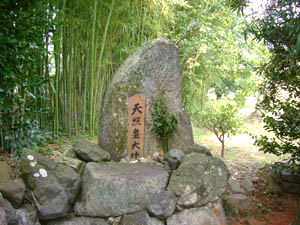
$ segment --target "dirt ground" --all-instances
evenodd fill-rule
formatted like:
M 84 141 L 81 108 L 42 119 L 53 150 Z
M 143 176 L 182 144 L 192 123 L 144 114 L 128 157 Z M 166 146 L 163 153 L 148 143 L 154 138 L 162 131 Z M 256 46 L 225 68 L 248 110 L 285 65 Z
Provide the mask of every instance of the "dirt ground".
M 266 189 L 266 177 L 269 171 L 269 167 L 260 167 L 256 164 L 251 165 L 250 167 L 249 163 L 246 170 L 243 164 L 233 166 L 231 162 L 227 162 L 230 171 L 239 182 L 247 175 L 255 178 L 254 187 L 255 185 L 255 191 L 251 193 L 247 193 L 254 203 L 254 208 L 247 211 L 241 212 L 241 216 L 238 218 L 228 218 L 230 225 L 290 225 L 292 222 L 296 214 L 297 204 L 300 198 L 300 196 L 286 193 L 273 194 L 269 193 Z

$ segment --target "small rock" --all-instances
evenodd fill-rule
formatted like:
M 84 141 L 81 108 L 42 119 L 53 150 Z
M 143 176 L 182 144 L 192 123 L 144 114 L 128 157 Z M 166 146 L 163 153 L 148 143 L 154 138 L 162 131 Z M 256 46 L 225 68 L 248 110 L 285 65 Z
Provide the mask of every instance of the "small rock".
M 92 162 L 109 161 L 110 159 L 110 155 L 109 153 L 105 151 L 97 145 L 90 142 L 84 139 L 79 139 L 74 142 L 74 150 L 78 158 L 79 158 L 87 162 Z
M 25 192 L 25 185 L 22 179 L 20 178 L 12 180 L 1 179 L 0 184 L 0 191 L 6 199 L 10 201 L 15 208 L 17 208 L 21 206 Z
M 17 225 L 18 223 L 18 219 L 16 213 L 16 209 L 14 208 L 13 207 L 10 202 L 5 199 L 4 200 L 4 207 L 6 214 L 7 223 L 10 225 Z
M 245 190 L 242 189 L 237 181 L 231 177 L 230 177 L 228 181 L 229 185 L 229 187 L 232 191 L 234 193 L 240 193 L 244 194 L 246 193 Z
M 164 225 L 164 223 L 158 219 L 156 218 L 150 217 L 150 225 Z
M 141 211 L 136 213 L 130 214 L 129 214 L 122 216 L 121 220 L 119 224 L 120 225 L 151 225 L 151 220 L 148 214 L 145 211 Z
M 242 183 L 243 188 L 248 192 L 250 192 L 255 191 L 254 184 L 253 186 L 252 178 L 250 176 L 246 175 Z
M 250 198 L 249 199 L 246 195 L 240 194 L 234 194 L 232 195 L 227 195 L 223 196 L 223 199 L 226 203 L 226 205 L 229 205 L 240 210 L 252 209 L 253 204 Z
M 176 208 L 176 198 L 174 194 L 172 192 L 168 191 L 164 191 L 160 193 L 153 198 L 151 204 L 147 206 L 147 210 L 150 215 L 161 219 L 164 219 L 172 215 L 174 212 Z
M 71 158 L 76 158 L 76 154 L 73 148 L 72 147 L 70 148 L 65 151 L 64 151 L 63 155 L 66 157 Z
M 252 177 L 252 181 L 255 183 L 259 182 L 260 180 L 260 178 L 255 176 L 256 177 Z
M 37 211 L 33 206 L 29 204 L 25 204 L 20 208 L 16 210 L 16 214 L 18 219 L 18 225 L 40 225 L 40 224 L 37 217 Z
M 167 225 L 220 225 L 220 223 L 218 219 L 215 214 L 214 210 L 210 208 L 205 206 L 206 207 L 188 209 L 184 210 L 183 211 L 173 215 L 171 217 L 167 218 Z
M 173 170 L 177 169 L 179 165 L 180 165 L 184 158 L 184 154 L 181 150 L 175 149 L 173 149 L 169 151 L 165 156 L 165 158 L 168 162 L 168 164 L 171 170 Z
M 107 222 L 109 223 L 107 224 L 114 225 L 118 225 L 121 219 L 121 216 L 117 217 L 109 217 Z
M 69 218 L 64 218 L 57 220 L 53 220 L 46 222 L 46 225 L 108 225 L 108 223 L 103 219 L 99 218 L 95 218 L 79 217 L 73 217 Z
M 188 149 L 186 153 L 188 154 L 194 152 L 200 153 L 205 155 L 211 157 L 213 156 L 208 148 L 205 148 L 207 147 L 194 143 L 196 144 L 191 145 Z

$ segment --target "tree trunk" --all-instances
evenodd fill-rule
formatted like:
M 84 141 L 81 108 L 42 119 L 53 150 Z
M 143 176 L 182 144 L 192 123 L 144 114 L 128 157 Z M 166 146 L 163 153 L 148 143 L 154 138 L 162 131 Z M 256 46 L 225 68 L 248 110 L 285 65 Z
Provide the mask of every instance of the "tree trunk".
M 223 159 L 224 157 L 225 142 L 224 135 L 222 135 L 221 144 L 222 142 L 221 156 Z

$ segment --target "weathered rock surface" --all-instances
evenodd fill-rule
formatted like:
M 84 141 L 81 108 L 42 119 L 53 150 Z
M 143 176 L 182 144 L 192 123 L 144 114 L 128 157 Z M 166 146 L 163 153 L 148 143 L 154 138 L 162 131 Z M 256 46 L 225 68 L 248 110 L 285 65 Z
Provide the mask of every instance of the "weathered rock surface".
M 35 208 L 31 205 L 29 204 L 25 204 L 20 208 L 16 210 L 16 214 L 18 219 L 18 225 L 40 225 L 39 221 L 37 217 L 37 212 Z
M 84 139 L 79 139 L 74 142 L 74 149 L 75 153 L 79 159 L 83 160 L 87 162 L 94 162 L 109 161 L 110 159 L 110 155 L 109 153 L 105 151 L 97 145 L 90 142 Z
M 189 146 L 187 151 L 186 154 L 194 152 L 204 154 L 207 156 L 211 156 L 211 157 L 213 156 L 210 151 L 209 149 L 204 146 L 194 143 L 195 144 L 193 144 Z
M 3 225 L 7 225 L 7 222 L 5 209 L 4 204 L 4 200 L 1 193 L 0 194 L 0 224 Z
M 51 221 L 49 221 L 45 224 L 48 225 L 108 225 L 108 223 L 103 219 L 99 218 L 95 218 L 79 217 L 72 217 L 70 218 L 65 218 L 57 220 Z
M 15 175 L 13 171 L 8 164 L 2 161 L 0 161 L 0 175 L 1 179 L 9 180 L 13 180 L 15 177 Z
M 150 217 L 150 224 L 153 225 L 164 225 L 164 223 L 158 219 L 156 218 Z
M 122 216 L 122 218 L 119 224 L 120 225 L 151 225 L 151 220 L 148 214 L 144 211 L 140 211 L 140 212 L 135 213 Z
M 84 169 L 86 164 L 85 162 L 80 160 L 76 158 L 67 157 L 62 154 L 57 154 L 56 156 L 55 154 L 54 161 L 55 163 L 59 163 L 70 167 L 74 169 L 76 172 L 80 174 Z
M 220 225 L 227 225 L 227 218 L 223 207 L 221 203 L 222 201 L 220 200 L 219 202 L 215 204 L 213 209 L 214 211 L 214 213 Z
M 141 164 L 113 163 L 114 162 L 100 164 L 91 162 L 87 164 L 83 178 L 84 181 L 83 188 L 80 199 L 76 202 L 75 209 L 75 213 L 82 216 L 101 217 L 113 217 L 136 212 L 145 208 L 154 196 L 165 189 L 168 181 L 168 173 L 158 166 L 153 164 L 149 164 L 145 163 Z
M 54 219 L 66 216 L 70 206 L 75 200 L 80 188 L 80 176 L 70 167 L 54 163 L 54 162 L 38 153 L 30 150 L 23 150 L 22 157 L 20 164 L 20 170 L 25 180 L 27 186 L 32 193 L 32 197 L 38 210 L 39 219 L 43 220 Z
M 22 179 L 16 179 L 13 171 L 10 167 L 9 165 L 4 162 L 0 162 L 0 178 L 1 176 L 0 185 L 0 192 L 2 193 L 3 197 L 7 199 L 12 203 L 14 207 L 19 207 L 22 203 L 25 191 L 25 185 Z
M 266 178 L 266 184 L 267 188 L 270 193 L 280 193 L 281 191 L 281 189 L 275 176 L 272 172 L 268 174 Z
M 25 189 L 25 185 L 22 179 L 18 178 L 18 179 L 11 180 L 4 178 L 2 179 L 1 177 L 0 184 L 0 191 L 6 199 L 8 199 L 12 204 L 16 208 L 21 206 L 24 197 Z
M 251 192 L 255 190 L 254 183 L 253 185 L 252 178 L 249 176 L 247 174 L 242 182 L 242 185 L 244 189 L 248 192 Z
M 166 160 L 168 161 L 168 165 L 171 170 L 173 170 L 177 169 L 179 165 L 180 165 L 184 158 L 184 154 L 181 150 L 177 149 L 171 149 L 165 156 Z
M 176 197 L 172 192 L 168 191 L 163 191 L 155 196 L 152 200 L 151 204 L 148 205 L 147 208 L 148 213 L 152 216 L 162 219 L 164 219 L 172 215 L 174 212 L 176 208 Z
M 253 204 L 252 200 L 248 197 L 246 195 L 240 194 L 234 194 L 230 195 L 227 195 L 223 196 L 223 201 L 225 201 L 227 206 L 228 207 L 232 207 L 240 210 L 244 210 L 252 208 Z
M 146 99 L 146 119 L 145 124 L 149 123 L 150 119 L 150 111 L 152 104 L 152 99 L 159 94 L 159 88 L 165 91 L 166 104 L 170 113 L 175 114 L 179 122 L 178 127 L 175 131 L 174 136 L 169 138 L 169 149 L 178 148 L 186 151 L 188 146 L 193 143 L 193 138 L 190 120 L 188 113 L 184 110 L 181 97 L 182 81 L 182 69 L 178 57 L 178 48 L 168 40 L 159 38 L 146 43 L 140 48 L 124 62 L 116 73 L 109 87 L 104 101 L 103 114 L 99 136 L 99 144 L 103 149 L 111 154 L 112 159 L 119 160 L 122 154 L 126 153 L 128 140 L 128 106 L 127 102 L 128 98 L 136 94 L 142 94 Z M 151 132 L 149 126 L 145 126 L 145 137 L 144 150 L 145 156 L 150 156 L 161 149 L 161 144 Z
M 167 225 L 221 225 L 220 221 L 218 219 L 215 214 L 213 209 L 210 208 L 205 206 L 206 207 L 188 209 L 184 210 L 183 211 L 176 214 L 175 214 L 167 219 Z
M 17 225 L 18 223 L 18 218 L 16 213 L 16 209 L 14 208 L 13 207 L 10 202 L 5 199 L 4 200 L 4 208 L 5 210 L 7 223 L 10 225 Z
M 228 181 L 229 187 L 233 193 L 240 193 L 244 194 L 246 193 L 244 189 L 241 188 L 238 182 L 231 177 L 230 177 Z
M 217 158 L 207 156 L 203 154 L 197 153 L 191 153 L 186 156 L 182 164 L 174 171 L 169 183 L 168 190 L 172 191 L 178 197 L 177 204 L 184 207 L 197 207 L 202 206 L 208 203 L 216 200 L 220 196 L 224 193 L 228 185 L 228 180 L 229 174 L 226 166 L 223 161 Z

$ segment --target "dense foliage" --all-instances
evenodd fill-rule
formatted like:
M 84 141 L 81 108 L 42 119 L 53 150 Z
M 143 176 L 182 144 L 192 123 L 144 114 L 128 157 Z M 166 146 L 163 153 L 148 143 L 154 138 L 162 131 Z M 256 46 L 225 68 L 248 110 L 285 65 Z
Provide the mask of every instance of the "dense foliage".
M 252 59 L 248 57 L 254 49 L 244 40 L 242 32 L 245 26 L 245 19 L 231 12 L 225 0 L 182 0 L 172 1 L 150 0 L 80 0 L 76 1 L 64 0 L 3 0 L 0 4 L 0 70 L 1 74 L 0 93 L 0 141 L 3 149 L 20 150 L 24 147 L 36 147 L 50 135 L 46 130 L 51 130 L 53 136 L 66 135 L 76 135 L 88 132 L 92 137 L 96 134 L 100 124 L 104 96 L 115 72 L 125 59 L 146 41 L 159 37 L 170 38 L 180 48 L 180 60 L 184 68 L 183 83 L 183 102 L 190 113 L 203 106 L 209 89 L 213 88 L 217 94 L 225 96 L 230 91 L 247 92 L 251 78 Z
M 54 10 L 46 9 L 50 1 L 3 0 L 0 4 L 0 85 L 0 143 L 2 148 L 9 149 L 16 154 L 19 154 L 19 150 L 25 147 L 37 148 L 37 146 L 49 136 L 45 131 L 46 127 L 41 120 L 53 119 L 49 115 L 50 109 L 44 104 L 47 101 L 46 94 L 49 84 L 48 52 L 46 46 L 53 27 L 53 22 Z
M 262 40 L 268 45 L 271 55 L 270 60 L 261 67 L 260 72 L 264 79 L 263 85 L 261 91 L 263 97 L 260 103 L 260 107 L 263 112 L 263 116 L 265 124 L 265 129 L 274 133 L 275 137 L 262 136 L 256 139 L 256 144 L 261 147 L 261 151 L 272 153 L 279 155 L 289 153 L 291 162 L 295 163 L 299 163 L 300 159 L 300 119 L 299 115 L 300 103 L 300 14 L 300 2 L 295 0 L 287 0 L 277 1 L 269 0 L 266 6 L 263 17 L 255 21 L 252 28 L 252 32 L 258 40 Z

